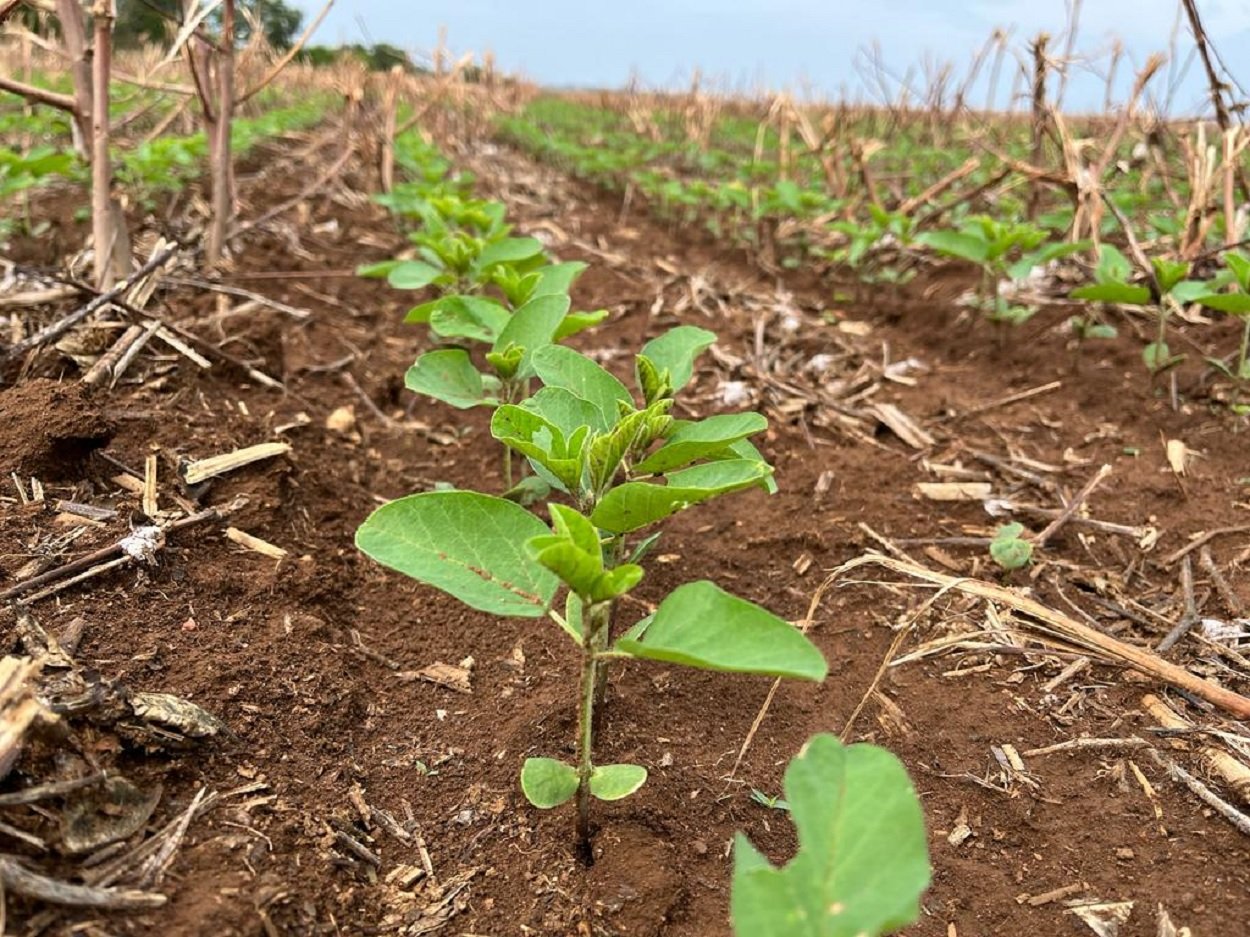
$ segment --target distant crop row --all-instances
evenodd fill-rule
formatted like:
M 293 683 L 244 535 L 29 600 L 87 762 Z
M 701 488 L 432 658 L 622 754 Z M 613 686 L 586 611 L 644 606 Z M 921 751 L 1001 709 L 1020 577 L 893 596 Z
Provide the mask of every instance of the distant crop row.
M 1172 309 L 1194 305 L 1242 320 L 1241 340 L 1231 355 L 1209 357 L 1208 364 L 1233 386 L 1231 404 L 1242 413 L 1250 372 L 1245 358 L 1250 319 L 1239 246 L 1246 234 L 1244 212 L 1233 212 L 1228 192 L 1250 132 L 1233 131 L 1208 143 L 1204 127 L 1182 129 L 1169 137 L 1092 119 L 1081 131 L 1111 137 L 1100 155 L 1091 139 L 1070 140 L 1071 129 L 1064 126 L 1066 173 L 1032 167 L 1028 124 L 1009 120 L 937 130 L 931 121 L 899 122 L 887 142 L 856 138 L 853 120 L 840 127 L 851 139 L 817 138 L 805 114 L 791 108 L 803 131 L 792 142 L 773 119 L 723 114 L 697 125 L 689 109 L 596 103 L 540 96 L 520 114 L 498 119 L 501 137 L 537 157 L 629 199 L 639 199 L 663 219 L 703 226 L 710 236 L 784 268 L 814 263 L 840 271 L 859 288 L 904 284 L 928 263 L 947 257 L 978 267 L 979 279 L 967 302 L 1000 327 L 1026 322 L 1049 297 L 1070 297 L 1091 303 L 1068 321 L 1077 344 L 1116 336 L 1102 309 L 1121 304 L 1149 309 L 1159 327 L 1141 357 L 1153 376 L 1184 360 L 1170 351 L 1167 332 Z

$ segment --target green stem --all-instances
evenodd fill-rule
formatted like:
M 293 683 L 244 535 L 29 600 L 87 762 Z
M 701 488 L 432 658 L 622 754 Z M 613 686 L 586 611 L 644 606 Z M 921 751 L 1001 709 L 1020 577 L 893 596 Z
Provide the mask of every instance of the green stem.
M 594 632 L 598 637 L 598 643 L 593 649 L 598 655 L 608 650 L 612 636 L 612 625 L 617 602 L 611 601 L 602 604 L 597 611 L 604 619 L 600 628 Z M 607 545 L 605 567 L 612 569 L 620 565 L 625 545 L 624 535 L 618 535 L 610 540 Z M 595 695 L 595 704 L 602 718 L 602 708 L 606 701 L 607 679 L 607 668 L 600 668 L 596 678 Z
M 582 619 L 585 630 L 580 691 L 578 742 L 578 776 L 576 832 L 579 851 L 586 860 L 591 859 L 590 840 L 590 779 L 593 768 L 593 751 L 595 708 L 599 675 L 603 668 L 596 656 L 596 647 L 601 642 L 600 632 L 605 629 L 606 617 L 601 614 L 602 604 L 596 607 L 592 602 L 582 601 Z

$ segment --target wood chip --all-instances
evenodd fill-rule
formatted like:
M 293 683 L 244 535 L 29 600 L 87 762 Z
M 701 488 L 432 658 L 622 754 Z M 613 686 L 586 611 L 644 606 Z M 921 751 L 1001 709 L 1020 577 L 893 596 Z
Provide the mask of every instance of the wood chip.
M 907 445 L 913 449 L 922 450 L 932 447 L 935 443 L 934 438 L 910 417 L 895 405 L 887 403 L 876 403 L 868 410 Z
M 283 559 L 289 555 L 288 551 L 251 534 L 232 526 L 225 529 L 225 535 L 232 541 L 248 549 L 263 555 L 279 560 Z
M 421 680 L 435 684 L 465 694 L 471 693 L 470 670 L 464 667 L 452 665 L 441 662 L 436 662 L 417 671 L 402 672 L 396 675 L 400 679 L 406 682 Z
M 982 501 L 990 497 L 992 490 L 991 482 L 918 482 L 913 489 L 914 493 L 928 500 L 944 502 L 969 501 Z
M 258 461 L 289 453 L 292 448 L 290 444 L 282 442 L 272 442 L 259 444 L 200 460 L 187 462 L 181 466 L 181 475 L 186 485 L 195 485 L 206 480 L 229 472 Z

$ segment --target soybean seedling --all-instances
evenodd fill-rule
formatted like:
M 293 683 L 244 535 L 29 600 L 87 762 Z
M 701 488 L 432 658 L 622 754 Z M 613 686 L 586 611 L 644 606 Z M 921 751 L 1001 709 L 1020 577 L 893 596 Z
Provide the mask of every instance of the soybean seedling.
M 1021 536 L 1025 529 L 1021 524 L 1014 522 L 999 527 L 990 543 L 989 552 L 994 562 L 1004 570 L 1008 572 L 1023 568 L 1031 562 L 1033 554 L 1033 544 Z
M 579 650 L 577 757 L 573 765 L 554 758 L 527 758 L 521 773 L 521 789 L 534 807 L 553 808 L 576 799 L 576 835 L 580 855 L 589 860 L 591 799 L 616 800 L 632 794 L 646 781 L 646 768 L 635 764 L 598 765 L 594 762 L 596 707 L 602 702 L 607 664 L 616 659 L 651 659 L 705 669 L 821 680 L 828 669 L 819 651 L 796 629 L 764 609 L 705 580 L 675 588 L 650 614 L 614 639 L 611 627 L 614 602 L 639 584 L 644 572 L 636 561 L 650 540 L 641 541 L 627 560 L 626 538 L 689 506 L 724 493 L 771 484 L 771 469 L 746 438 L 764 427 L 757 414 L 731 414 L 686 422 L 669 417 L 674 391 L 689 380 L 696 354 L 711 343 L 711 332 L 681 326 L 647 345 L 637 361 L 642 407 L 616 378 L 574 350 L 556 345 L 541 346 L 528 357 L 545 386 L 520 404 L 500 404 L 492 419 L 492 434 L 527 458 L 536 471 L 578 505 L 549 504 L 550 526 L 511 501 L 467 491 L 429 492 L 402 498 L 375 511 L 356 533 L 359 548 L 378 561 L 450 594 L 472 607 L 501 616 L 550 617 Z M 562 612 L 555 610 L 559 589 L 567 590 Z
M 1012 304 L 1001 294 L 1002 284 L 1022 279 L 1035 267 L 1087 248 L 1086 242 L 1044 244 L 1049 234 L 1045 229 L 1026 223 L 1003 223 L 987 217 L 970 218 L 962 229 L 924 232 L 916 236 L 915 241 L 944 255 L 973 263 L 980 268 L 978 299 L 987 320 L 1000 325 L 1020 326 L 1035 314 L 1036 308 Z
M 1242 320 L 1243 327 L 1235 364 L 1230 368 L 1223 359 L 1207 359 L 1210 363 L 1234 382 L 1236 389 L 1233 407 L 1239 414 L 1250 410 L 1241 400 L 1246 385 L 1250 383 L 1250 282 L 1250 259 L 1238 252 L 1230 251 L 1225 256 L 1226 272 L 1209 283 L 1214 288 L 1225 283 L 1236 288 L 1231 292 L 1210 292 L 1197 298 L 1197 302 L 1209 308 L 1229 314 Z
M 1155 340 L 1144 347 L 1142 354 L 1143 362 L 1153 376 L 1183 361 L 1181 356 L 1173 356 L 1167 341 L 1167 325 L 1170 314 L 1179 304 L 1192 301 L 1208 289 L 1205 283 L 1186 280 L 1188 264 L 1155 257 L 1151 262 L 1155 292 L 1149 286 L 1132 282 L 1133 270 L 1129 260 L 1115 247 L 1104 243 L 1100 248 L 1093 283 L 1071 290 L 1071 298 L 1105 303 L 1154 307 L 1157 328 Z

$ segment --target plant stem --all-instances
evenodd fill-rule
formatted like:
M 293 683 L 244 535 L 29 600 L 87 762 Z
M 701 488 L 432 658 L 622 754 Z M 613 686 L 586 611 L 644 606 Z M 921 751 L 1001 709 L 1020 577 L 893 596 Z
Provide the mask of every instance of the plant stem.
M 617 602 L 611 601 L 601 605 L 599 613 L 605 617 L 601 627 L 597 632 L 599 644 L 593 649 L 597 654 L 607 650 L 610 644 L 612 635 L 612 625 Z M 620 565 L 625 545 L 625 536 L 619 535 L 610 540 L 607 545 L 606 567 L 610 569 Z M 602 709 L 606 701 L 607 679 L 607 669 L 601 667 L 596 677 L 595 694 L 595 704 L 599 718 L 602 719 Z
M 608 616 L 604 614 L 606 603 L 595 604 L 582 600 L 582 620 L 585 631 L 581 677 L 578 740 L 578 776 L 576 832 L 579 853 L 586 865 L 593 861 L 590 845 L 590 778 L 593 768 L 593 751 L 595 708 L 599 675 L 603 668 L 596 656 L 596 648 L 603 640 L 601 632 L 605 631 Z

